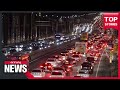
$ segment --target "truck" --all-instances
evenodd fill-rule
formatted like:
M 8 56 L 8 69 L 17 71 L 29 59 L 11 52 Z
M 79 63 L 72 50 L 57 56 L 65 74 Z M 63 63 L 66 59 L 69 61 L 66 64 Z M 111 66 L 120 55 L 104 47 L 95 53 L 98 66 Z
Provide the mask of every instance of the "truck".
M 87 41 L 88 39 L 88 33 L 87 32 L 83 32 L 80 37 L 80 40 L 83 41 Z
M 75 45 L 75 50 L 76 52 L 80 52 L 80 53 L 85 55 L 86 54 L 87 46 L 87 42 L 76 42 Z

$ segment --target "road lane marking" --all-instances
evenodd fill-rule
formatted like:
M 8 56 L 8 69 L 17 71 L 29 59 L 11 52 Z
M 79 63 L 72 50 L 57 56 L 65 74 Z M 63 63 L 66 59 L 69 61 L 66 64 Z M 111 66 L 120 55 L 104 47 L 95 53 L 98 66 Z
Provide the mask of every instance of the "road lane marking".
M 99 63 L 97 68 L 96 77 L 97 77 L 100 65 L 102 59 L 103 53 L 102 53 Z

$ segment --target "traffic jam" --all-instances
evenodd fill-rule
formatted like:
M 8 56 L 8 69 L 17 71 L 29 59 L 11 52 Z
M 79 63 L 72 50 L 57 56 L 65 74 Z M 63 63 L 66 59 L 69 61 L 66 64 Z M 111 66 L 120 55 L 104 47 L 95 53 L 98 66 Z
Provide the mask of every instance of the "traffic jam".
M 44 63 L 40 63 L 38 67 L 32 70 L 31 73 L 34 77 L 35 78 L 39 78 L 43 77 L 50 78 L 57 78 L 61 77 L 59 78 L 72 77 L 80 77 L 84 78 L 83 77 L 87 78 L 91 77 L 94 72 L 94 68 L 99 62 L 103 52 L 108 45 L 107 46 L 107 42 L 110 38 L 110 37 L 102 35 L 101 36 L 99 35 L 100 36 L 96 35 L 98 36 L 93 36 L 93 38 L 88 40 L 87 42 L 75 42 L 77 43 L 75 44 L 82 43 L 84 43 L 84 48 L 87 48 L 85 49 L 86 51 L 84 52 L 78 52 L 78 49 L 76 44 L 73 48 L 68 48 L 64 51 L 57 55 L 54 55 L 48 58 L 47 59 Z M 83 51 L 84 51 L 84 49 L 82 50 Z
M 41 77 L 50 78 L 57 78 L 74 77 L 83 77 L 87 78 L 92 77 L 92 75 L 94 72 L 94 67 L 99 64 L 100 59 L 102 56 L 102 54 L 106 47 L 108 47 L 107 42 L 110 41 L 111 38 L 108 36 L 103 34 L 97 35 L 93 35 L 88 37 L 88 33 L 83 33 L 80 37 L 74 36 L 70 39 L 64 39 L 64 42 L 61 42 L 64 43 L 68 41 L 75 40 L 76 38 L 87 39 L 87 41 L 81 41 L 75 42 L 75 44 L 73 47 L 67 48 L 59 54 L 55 54 L 46 59 L 47 60 L 39 64 L 39 66 L 31 70 L 30 69 L 31 76 L 32 74 L 34 78 L 43 78 Z M 24 60 L 29 62 L 31 58 L 29 57 L 30 53 L 30 49 L 32 52 L 33 47 L 38 49 L 41 50 L 42 42 L 41 44 L 39 40 L 37 43 L 30 43 L 29 46 L 27 44 L 26 47 L 22 45 L 20 47 L 22 47 L 22 50 L 18 52 L 17 53 L 15 48 L 11 50 L 10 55 L 8 52 L 7 56 L 5 52 L 3 52 L 6 56 L 7 59 L 5 60 Z M 52 44 L 56 44 L 57 45 L 61 43 L 60 41 L 57 37 L 56 42 L 51 42 L 51 45 L 47 45 L 50 46 L 45 48 L 49 48 Z M 39 43 L 41 45 L 38 45 Z M 18 49 L 18 46 L 16 46 L 17 47 Z M 40 46 L 38 47 L 36 46 Z

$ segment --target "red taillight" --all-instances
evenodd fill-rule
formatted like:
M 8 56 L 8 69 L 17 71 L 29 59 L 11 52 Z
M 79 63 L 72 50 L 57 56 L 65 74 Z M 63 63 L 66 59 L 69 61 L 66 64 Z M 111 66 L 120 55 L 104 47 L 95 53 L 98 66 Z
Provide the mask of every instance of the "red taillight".
M 71 67 L 73 66 L 69 66 L 67 67 Z
M 44 66 L 39 66 L 42 67 Z
M 51 66 L 48 66 L 48 68 L 51 68 Z
M 67 69 L 67 71 L 70 71 L 70 69 Z

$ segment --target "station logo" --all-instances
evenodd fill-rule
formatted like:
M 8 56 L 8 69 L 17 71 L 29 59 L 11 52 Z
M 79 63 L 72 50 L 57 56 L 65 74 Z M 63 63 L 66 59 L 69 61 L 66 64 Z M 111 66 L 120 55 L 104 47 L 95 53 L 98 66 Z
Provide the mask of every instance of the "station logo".
M 25 73 L 29 70 L 27 70 L 28 64 L 27 66 L 27 61 L 5 61 L 4 64 L 4 72 L 7 73 Z
M 105 30 L 111 28 L 117 29 L 118 31 L 118 28 L 119 24 L 118 26 L 119 18 L 119 13 L 104 13 L 103 16 L 104 21 L 103 19 L 104 23 L 104 28 Z

